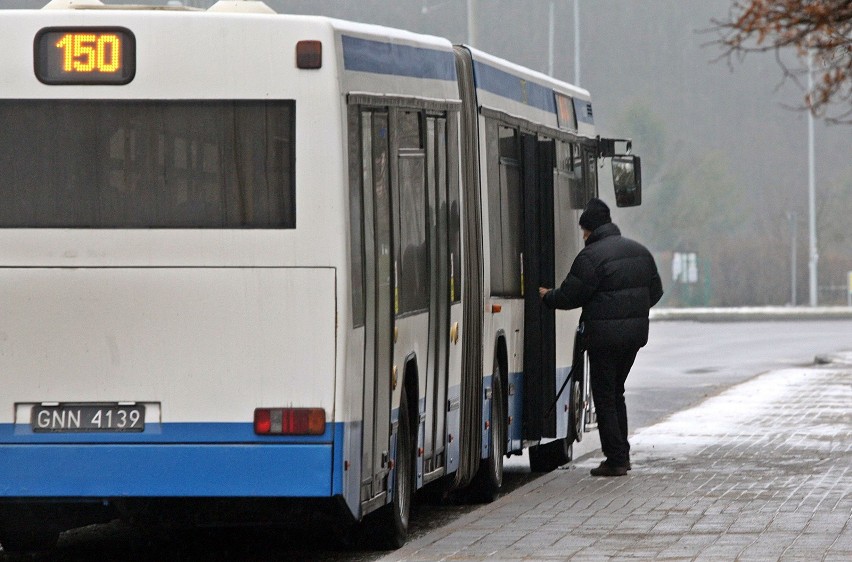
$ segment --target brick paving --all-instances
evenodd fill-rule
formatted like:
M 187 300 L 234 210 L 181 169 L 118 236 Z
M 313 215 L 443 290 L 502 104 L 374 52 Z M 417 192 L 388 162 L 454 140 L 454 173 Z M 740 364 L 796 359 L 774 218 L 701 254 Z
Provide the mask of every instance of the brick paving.
M 599 453 L 586 456 L 385 556 L 385 561 L 470 561 L 629 560 L 762 561 L 769 560 L 810 561 L 852 561 L 852 353 L 835 355 L 829 364 L 771 372 L 734 387 L 631 437 L 633 470 L 624 478 L 593 478 L 588 473 L 601 459 Z

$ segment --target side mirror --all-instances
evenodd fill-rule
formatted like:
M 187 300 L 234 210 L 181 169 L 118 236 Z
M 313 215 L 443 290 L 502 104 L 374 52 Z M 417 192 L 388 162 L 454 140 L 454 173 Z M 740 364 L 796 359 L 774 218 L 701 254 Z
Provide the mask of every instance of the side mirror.
M 617 207 L 628 207 L 641 205 L 641 166 L 640 157 L 633 155 L 614 155 L 612 159 L 613 182 Z

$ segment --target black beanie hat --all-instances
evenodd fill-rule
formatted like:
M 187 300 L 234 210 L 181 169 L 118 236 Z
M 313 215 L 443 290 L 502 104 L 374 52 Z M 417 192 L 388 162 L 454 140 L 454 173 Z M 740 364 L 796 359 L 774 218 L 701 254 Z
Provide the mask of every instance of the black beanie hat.
M 588 203 L 584 211 L 581 215 L 579 221 L 579 225 L 586 230 L 593 231 L 603 225 L 611 222 L 610 209 L 603 201 L 597 198 L 592 198 Z

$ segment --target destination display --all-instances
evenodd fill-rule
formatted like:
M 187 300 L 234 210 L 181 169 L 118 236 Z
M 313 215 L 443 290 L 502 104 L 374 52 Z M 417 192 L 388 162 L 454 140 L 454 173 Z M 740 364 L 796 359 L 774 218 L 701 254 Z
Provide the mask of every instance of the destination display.
M 48 28 L 40 31 L 35 38 L 34 47 L 34 67 L 37 78 L 43 83 L 52 85 L 71 84 L 96 85 L 121 85 L 129 83 L 135 75 L 135 38 L 129 30 L 122 28 Z

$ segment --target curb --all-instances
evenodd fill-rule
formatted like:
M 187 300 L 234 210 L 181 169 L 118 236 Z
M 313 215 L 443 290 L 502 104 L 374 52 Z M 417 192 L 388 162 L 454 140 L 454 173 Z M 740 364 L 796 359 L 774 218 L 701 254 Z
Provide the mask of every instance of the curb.
M 649 315 L 650 321 L 683 321 L 716 322 L 759 321 L 790 320 L 852 320 L 852 307 L 845 306 L 827 307 L 747 307 L 725 308 L 672 308 L 652 309 Z

